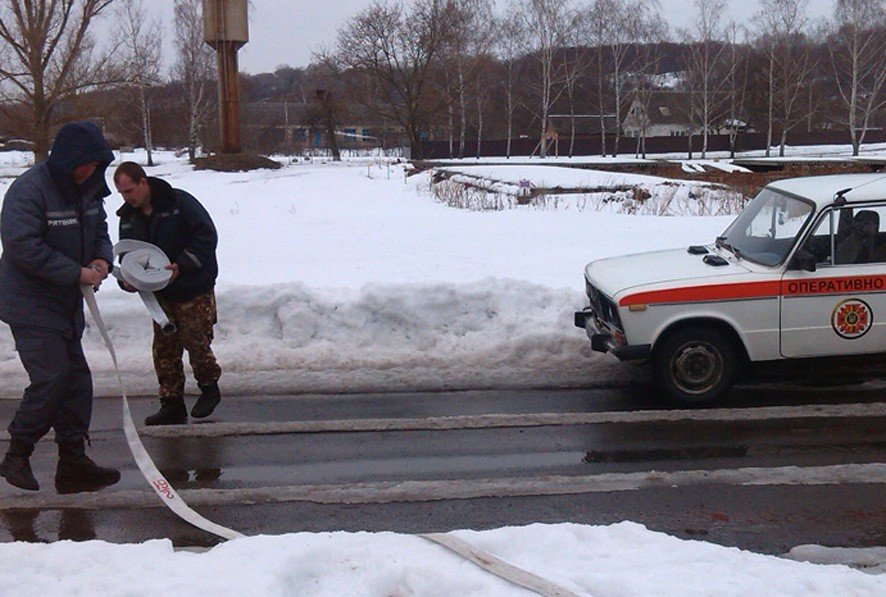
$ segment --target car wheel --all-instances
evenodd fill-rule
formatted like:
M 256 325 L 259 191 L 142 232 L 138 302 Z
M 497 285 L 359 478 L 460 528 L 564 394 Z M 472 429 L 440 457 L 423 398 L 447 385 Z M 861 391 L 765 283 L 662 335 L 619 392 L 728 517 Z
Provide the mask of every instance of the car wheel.
M 712 327 L 695 326 L 680 329 L 664 338 L 653 352 L 653 374 L 658 385 L 667 391 L 671 398 L 682 404 L 696 405 L 714 401 L 725 393 L 732 384 L 739 369 L 741 357 L 732 340 L 724 334 Z

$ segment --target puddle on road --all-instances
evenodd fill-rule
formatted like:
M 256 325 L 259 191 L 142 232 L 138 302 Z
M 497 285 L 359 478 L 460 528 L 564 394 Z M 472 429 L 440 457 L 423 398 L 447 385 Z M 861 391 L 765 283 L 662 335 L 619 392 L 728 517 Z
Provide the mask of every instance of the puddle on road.
M 586 464 L 613 463 L 638 463 L 652 461 L 705 459 L 728 458 L 739 458 L 746 457 L 748 453 L 748 448 L 744 446 L 697 446 L 693 447 L 629 450 L 588 451 L 582 461 Z

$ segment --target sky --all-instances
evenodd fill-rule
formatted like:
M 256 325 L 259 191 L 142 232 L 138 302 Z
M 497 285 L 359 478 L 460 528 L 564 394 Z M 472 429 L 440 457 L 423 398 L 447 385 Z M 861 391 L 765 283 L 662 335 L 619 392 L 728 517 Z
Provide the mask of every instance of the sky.
M 231 174 L 196 170 L 170 152 L 158 152 L 148 172 L 192 193 L 207 207 L 219 232 L 218 322 L 213 347 L 225 372 L 221 381 L 226 392 L 389 390 L 403 383 L 425 388 L 480 387 L 484 384 L 580 386 L 623 371 L 614 357 L 591 352 L 585 334 L 573 326 L 572 311 L 584 306 L 582 268 L 588 260 L 623 253 L 708 243 L 729 224 L 732 215 L 704 216 L 718 198 L 697 187 L 689 198 L 687 182 L 628 174 L 552 167 L 558 160 L 522 167 L 459 165 L 463 175 L 501 181 L 505 210 L 458 209 L 437 201 L 429 191 L 429 172 L 406 178 L 403 164 L 374 159 L 329 163 L 282 160 L 284 169 Z M 167 538 L 138 544 L 55 541 L 53 522 L 39 521 L 41 543 L 0 543 L 0 594 L 23 596 L 68 595 L 339 595 L 516 596 L 529 594 L 423 537 L 408 534 L 325 532 L 237 538 L 203 553 L 175 550 Z M 774 595 L 783 596 L 836 595 L 881 596 L 886 594 L 886 565 L 882 548 L 844 550 L 813 545 L 798 546 L 781 557 L 681 539 L 626 521 L 611 525 L 543 524 L 476 531 L 454 529 L 449 535 L 576 595 Z M 106 282 L 96 296 L 131 394 L 149 395 L 156 391 L 150 356 L 151 325 L 139 299 Z M 653 195 L 640 206 L 614 192 L 570 195 L 535 206 L 519 206 L 509 199 L 518 177 L 537 185 L 576 188 L 640 184 Z M 119 396 L 108 353 L 89 315 L 83 346 L 100 396 Z M 15 398 L 27 384 L 7 326 L 0 326 L 0 398 Z M 31 153 L 0 152 L 0 197 L 32 159 Z M 122 200 L 116 192 L 107 199 L 112 241 L 117 239 L 116 208 Z M 144 151 L 115 156 L 146 163 Z M 886 154 L 885 144 L 865 147 L 866 153 Z M 711 168 L 732 168 L 725 160 L 704 162 Z M 817 149 L 849 154 L 849 146 Z
M 272 71 L 282 64 L 298 67 L 306 66 L 311 60 L 312 53 L 323 47 L 334 47 L 337 32 L 349 19 L 371 4 L 375 0 L 250 0 L 250 41 L 240 52 L 240 70 L 252 74 Z M 661 12 L 667 19 L 672 29 L 691 27 L 693 15 L 693 0 L 660 0 Z M 143 0 L 145 9 L 161 18 L 165 24 L 167 31 L 163 49 L 169 58 L 172 54 L 172 0 Z M 745 23 L 753 13 L 759 9 L 760 0 L 727 0 L 727 17 Z M 835 0 L 809 0 L 809 18 L 816 19 L 831 16 Z M 111 23 L 104 23 L 102 27 L 111 27 Z M 498 0 L 499 7 L 505 4 L 502 0 Z

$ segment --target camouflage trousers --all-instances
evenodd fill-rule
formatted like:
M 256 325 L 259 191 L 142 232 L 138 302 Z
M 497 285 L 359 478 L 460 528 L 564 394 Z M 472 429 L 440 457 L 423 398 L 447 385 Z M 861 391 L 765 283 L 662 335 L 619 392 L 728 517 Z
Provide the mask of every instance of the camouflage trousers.
M 213 326 L 217 321 L 217 314 L 214 290 L 210 290 L 189 300 L 181 302 L 173 302 L 158 296 L 158 301 L 169 319 L 177 328 L 173 334 L 164 334 L 158 325 L 154 323 L 152 352 L 154 365 L 158 380 L 160 398 L 175 398 L 183 396 L 185 381 L 183 362 L 183 351 L 187 351 L 191 367 L 198 384 L 205 385 L 217 382 L 221 374 L 221 369 L 211 348 L 213 337 Z

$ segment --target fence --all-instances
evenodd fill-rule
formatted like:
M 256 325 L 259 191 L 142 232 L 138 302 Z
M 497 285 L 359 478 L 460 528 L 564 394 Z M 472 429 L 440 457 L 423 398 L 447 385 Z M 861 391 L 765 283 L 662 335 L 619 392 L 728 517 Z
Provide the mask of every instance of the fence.
M 851 141 L 848 131 L 817 131 L 813 132 L 792 132 L 788 134 L 786 144 L 794 146 L 817 145 L 848 145 Z M 665 137 L 646 137 L 646 154 L 682 153 L 688 154 L 690 138 L 686 136 L 669 136 Z M 477 152 L 476 139 L 466 144 L 464 157 L 485 157 L 505 156 L 507 151 L 507 140 L 498 139 L 482 141 L 479 156 Z M 601 134 L 575 138 L 572 155 L 576 156 L 599 155 L 601 151 Z M 745 133 L 737 135 L 735 151 L 739 152 L 766 149 L 766 133 Z M 423 144 L 420 154 L 424 159 L 442 159 L 456 157 L 450 154 L 449 141 L 431 141 Z M 511 140 L 511 156 L 529 156 L 537 152 L 538 139 L 519 138 Z M 708 135 L 707 152 L 728 152 L 730 148 L 729 135 Z M 619 140 L 618 152 L 622 155 L 633 155 L 637 153 L 639 138 L 622 136 Z M 886 129 L 867 130 L 864 143 L 886 143 Z M 559 156 L 569 155 L 570 138 L 562 134 L 559 140 Z M 695 134 L 691 139 L 693 154 L 697 157 L 702 148 L 703 137 Z M 606 152 L 611 153 L 614 147 L 615 135 L 606 134 Z M 780 137 L 775 137 L 772 142 L 777 145 Z

